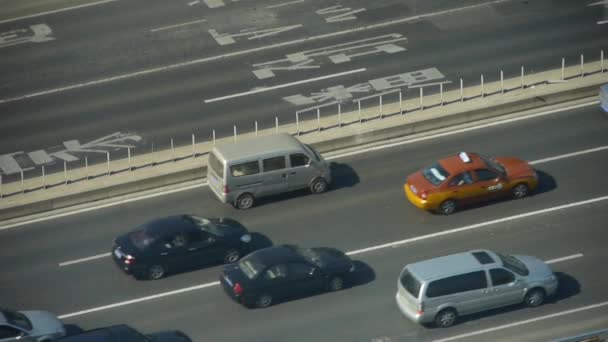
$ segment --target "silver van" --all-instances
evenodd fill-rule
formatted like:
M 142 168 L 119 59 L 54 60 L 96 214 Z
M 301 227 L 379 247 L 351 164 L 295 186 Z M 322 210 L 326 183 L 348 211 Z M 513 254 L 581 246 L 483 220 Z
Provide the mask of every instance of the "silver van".
M 262 197 L 304 188 L 309 188 L 312 193 L 323 193 L 331 182 L 331 176 L 329 164 L 310 146 L 302 143 L 294 137 L 288 134 L 277 134 L 244 140 L 234 143 L 216 145 L 209 153 L 207 178 L 209 186 L 222 202 L 231 204 L 240 209 L 247 209 L 253 206 L 256 198 Z
M 458 316 L 469 314 L 524 302 L 527 306 L 534 307 L 542 304 L 546 297 L 554 295 L 557 291 L 558 281 L 550 268 L 545 262 L 534 257 L 502 254 L 486 250 L 473 250 L 465 252 L 422 261 L 407 265 L 402 271 L 398 280 L 398 288 L 396 296 L 397 305 L 405 316 L 418 323 L 434 323 L 440 327 L 448 327 L 454 324 Z

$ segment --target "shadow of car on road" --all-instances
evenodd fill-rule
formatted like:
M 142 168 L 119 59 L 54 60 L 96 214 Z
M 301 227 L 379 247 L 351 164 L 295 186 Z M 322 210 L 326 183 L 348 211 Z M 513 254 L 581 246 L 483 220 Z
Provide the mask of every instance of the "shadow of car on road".
M 79 326 L 75 324 L 66 324 L 64 325 L 66 332 L 66 336 L 70 336 L 79 334 L 84 332 L 85 330 Z

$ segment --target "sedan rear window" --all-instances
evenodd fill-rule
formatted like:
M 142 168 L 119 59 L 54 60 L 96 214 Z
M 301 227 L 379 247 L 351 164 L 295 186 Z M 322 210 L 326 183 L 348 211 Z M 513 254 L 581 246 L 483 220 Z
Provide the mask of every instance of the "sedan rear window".
M 144 250 L 151 245 L 157 241 L 157 237 L 150 234 L 148 230 L 142 228 L 129 233 L 129 238 L 132 244 L 140 250 Z
M 414 277 L 406 270 L 404 270 L 401 276 L 400 280 L 402 285 L 406 290 L 408 292 L 413 296 L 418 299 L 421 286 L 420 282 Z
M 425 178 L 434 185 L 438 185 L 442 183 L 446 179 L 451 175 L 437 162 L 429 167 L 422 170 L 422 172 Z
M 265 265 L 255 258 L 251 257 L 245 257 L 238 262 L 238 266 L 243 273 L 250 279 L 254 278 L 267 267 Z

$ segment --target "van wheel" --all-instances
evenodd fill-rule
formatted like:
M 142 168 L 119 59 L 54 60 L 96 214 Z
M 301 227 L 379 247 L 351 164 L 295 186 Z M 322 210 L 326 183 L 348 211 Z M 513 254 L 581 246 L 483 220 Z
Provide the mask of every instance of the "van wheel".
M 518 183 L 512 190 L 512 194 L 515 199 L 519 199 L 523 198 L 527 196 L 529 192 L 529 190 L 528 186 L 524 183 Z
M 527 292 L 527 293 L 524 299 L 524 303 L 529 307 L 535 307 L 539 306 L 544 302 L 545 294 L 543 290 L 538 288 L 534 288 Z
M 310 191 L 315 194 L 324 193 L 327 189 L 327 183 L 325 179 L 321 178 L 317 178 L 311 183 L 310 187 Z
M 456 207 L 456 203 L 454 200 L 448 199 L 441 203 L 438 209 L 438 212 L 443 215 L 448 215 L 452 214 L 455 211 Z
M 248 193 L 245 193 L 240 195 L 237 199 L 235 203 L 235 206 L 239 209 L 245 210 L 250 208 L 252 207 L 254 203 L 254 196 Z
M 443 328 L 446 328 L 452 326 L 455 322 L 458 316 L 455 310 L 453 309 L 447 308 L 449 309 L 444 309 L 439 312 L 436 316 L 435 318 L 435 322 L 436 326 Z

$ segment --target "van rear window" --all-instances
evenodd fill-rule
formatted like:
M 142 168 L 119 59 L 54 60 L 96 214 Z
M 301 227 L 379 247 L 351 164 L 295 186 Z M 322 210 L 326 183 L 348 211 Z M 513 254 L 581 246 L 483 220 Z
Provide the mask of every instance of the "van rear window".
M 402 285 L 406 290 L 408 292 L 417 299 L 419 296 L 420 289 L 421 285 L 419 281 L 414 277 L 406 270 L 404 270 L 401 276 L 400 280 Z
M 210 153 L 208 159 L 208 165 L 212 170 L 213 172 L 218 178 L 223 179 L 223 166 L 222 162 L 218 159 L 214 153 Z

